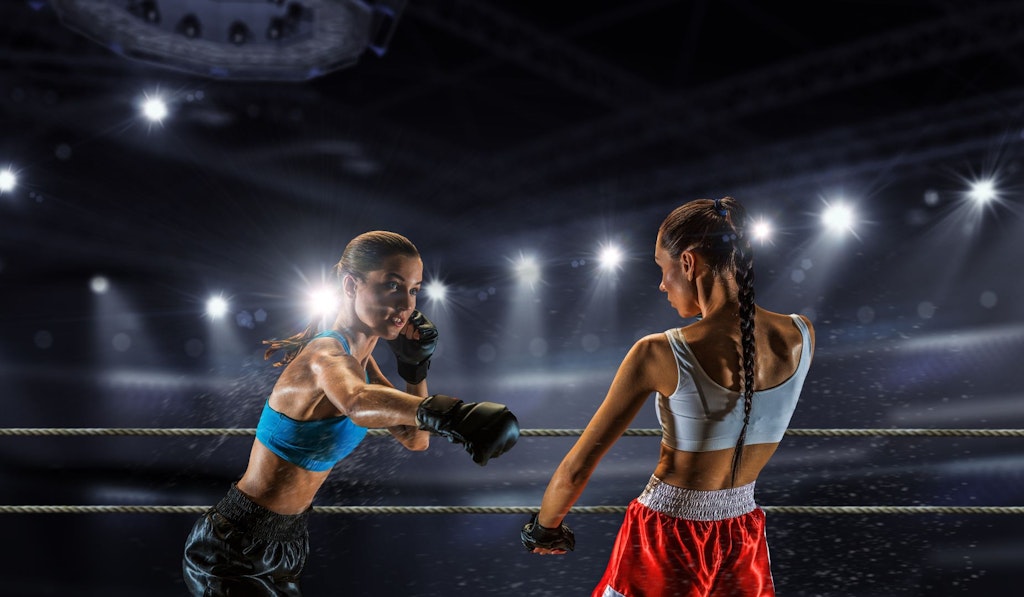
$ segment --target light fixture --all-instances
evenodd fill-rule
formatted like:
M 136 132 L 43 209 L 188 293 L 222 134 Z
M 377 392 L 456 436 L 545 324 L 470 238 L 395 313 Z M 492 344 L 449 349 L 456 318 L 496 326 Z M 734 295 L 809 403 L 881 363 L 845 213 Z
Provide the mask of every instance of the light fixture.
M 521 282 L 531 286 L 540 281 L 541 275 L 541 268 L 535 257 L 524 255 L 520 255 L 519 259 L 514 263 L 514 268 Z
M 979 180 L 972 183 L 968 196 L 979 204 L 984 204 L 989 202 L 997 197 L 997 192 L 994 184 L 992 180 Z
M 438 280 L 432 280 L 425 285 L 424 289 L 426 292 L 427 298 L 433 301 L 444 302 L 447 296 L 447 288 L 445 284 Z
M 228 303 L 226 299 L 221 296 L 215 296 L 208 299 L 206 306 L 206 311 L 208 316 L 213 319 L 218 319 L 224 316 L 228 309 Z
M 127 57 L 152 63 L 164 67 L 211 77 L 244 80 L 305 80 L 355 64 L 367 49 L 378 55 L 385 53 L 407 0 L 303 0 L 299 1 L 199 0 L 52 0 L 51 4 L 64 25 Z
M 0 171 L 0 193 L 10 192 L 17 186 L 17 176 L 10 168 L 6 168 Z
M 621 263 L 623 258 L 622 252 L 620 248 L 610 244 L 603 247 L 599 254 L 599 259 L 600 265 L 603 270 L 610 271 L 617 269 Z
M 178 23 L 176 30 L 179 34 L 184 35 L 186 38 L 193 39 L 200 37 L 202 33 L 202 25 L 197 15 L 190 13 L 184 16 Z
M 828 205 L 822 214 L 822 222 L 827 229 L 836 232 L 842 232 L 852 230 L 854 223 L 854 215 L 852 209 L 847 205 L 840 203 Z
M 249 29 L 243 21 L 235 21 L 229 26 L 228 33 L 228 38 L 231 43 L 237 46 L 241 46 L 247 42 L 250 36 Z
M 762 219 L 754 221 L 751 227 L 751 232 L 754 239 L 763 243 L 770 241 L 773 232 L 771 224 L 769 221 Z

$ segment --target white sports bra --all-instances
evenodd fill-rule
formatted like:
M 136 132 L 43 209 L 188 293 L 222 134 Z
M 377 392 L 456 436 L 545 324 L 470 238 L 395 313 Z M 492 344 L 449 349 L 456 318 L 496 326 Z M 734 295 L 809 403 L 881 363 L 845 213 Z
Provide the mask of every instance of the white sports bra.
M 711 451 L 735 447 L 743 424 L 743 405 L 742 394 L 724 387 L 712 380 L 702 368 L 683 336 L 679 328 L 665 331 L 678 367 L 678 380 L 676 390 L 669 396 L 657 395 L 657 416 L 663 432 L 662 443 L 677 450 L 697 452 Z M 793 314 L 791 317 L 801 332 L 802 344 L 798 367 L 791 377 L 779 385 L 765 390 L 755 390 L 744 445 L 780 442 L 794 412 L 811 360 L 811 344 L 809 330 L 800 316 Z

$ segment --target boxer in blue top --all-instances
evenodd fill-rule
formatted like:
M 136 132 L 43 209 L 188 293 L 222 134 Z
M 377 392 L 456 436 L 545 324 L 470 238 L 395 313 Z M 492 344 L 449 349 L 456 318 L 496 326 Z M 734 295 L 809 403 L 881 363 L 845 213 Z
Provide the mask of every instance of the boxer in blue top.
M 754 503 L 754 483 L 782 439 L 798 401 L 813 355 L 814 331 L 810 321 L 800 315 L 769 312 L 754 304 L 753 261 L 745 211 L 738 201 L 728 198 L 693 200 L 673 210 L 660 225 L 653 256 L 663 272 L 659 288 L 681 318 L 700 318 L 689 325 L 641 338 L 624 358 L 605 398 L 577 442 L 556 469 L 544 493 L 540 510 L 519 533 L 525 547 L 536 554 L 563 554 L 575 548 L 575 535 L 563 521 L 600 461 L 653 393 L 663 433 L 659 459 L 644 491 L 629 504 L 604 575 L 592 592 L 592 597 L 772 597 L 774 593 L 764 529 L 764 512 Z
M 422 262 L 415 246 L 405 237 L 391 232 L 375 231 L 359 235 L 348 244 L 337 267 L 342 293 L 340 311 L 331 329 L 317 334 L 315 324 L 289 339 L 270 341 L 266 357 L 284 350 L 283 369 L 262 412 L 246 471 L 223 499 L 195 523 L 186 543 L 182 569 L 187 588 L 195 596 L 244 595 L 300 595 L 299 580 L 308 552 L 307 518 L 314 498 L 335 463 L 356 448 L 369 428 L 385 428 L 408 450 L 426 450 L 431 433 L 462 445 L 480 466 L 510 449 L 519 437 L 517 418 L 503 405 L 490 402 L 468 403 L 445 395 L 427 395 L 426 375 L 437 337 L 436 327 L 414 308 L 422 280 Z M 371 354 L 382 337 L 394 351 L 405 389 L 399 391 L 385 378 Z

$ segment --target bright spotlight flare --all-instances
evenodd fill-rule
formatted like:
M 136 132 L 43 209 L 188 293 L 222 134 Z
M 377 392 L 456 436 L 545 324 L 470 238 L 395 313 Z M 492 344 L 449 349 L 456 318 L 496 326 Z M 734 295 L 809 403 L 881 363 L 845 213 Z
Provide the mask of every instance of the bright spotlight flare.
M 166 102 L 160 96 L 150 96 L 147 95 L 140 105 L 140 109 L 143 116 L 152 122 L 159 123 L 167 116 L 168 110 Z
M 428 298 L 432 301 L 444 302 L 447 294 L 447 288 L 445 284 L 438 280 L 432 280 L 425 285 L 424 289 Z
M 606 271 L 611 271 L 617 269 L 623 260 L 623 254 L 620 248 L 614 245 L 606 245 L 601 250 L 599 254 L 599 258 L 600 267 Z
M 972 183 L 969 193 L 969 197 L 975 201 L 978 205 L 983 205 L 997 198 L 997 193 L 994 184 L 992 180 L 981 180 Z
M 762 219 L 752 223 L 751 228 L 751 233 L 754 239 L 763 243 L 770 241 L 773 231 L 771 224 L 769 221 Z
M 329 317 L 334 315 L 338 309 L 339 303 L 337 294 L 334 290 L 325 287 L 314 291 L 309 294 L 308 305 L 309 311 L 313 316 L 324 317 Z
M 541 273 L 540 267 L 535 258 L 528 256 L 521 256 L 515 267 L 516 272 L 522 282 L 532 285 L 533 284 L 539 282 Z
M 228 310 L 228 301 L 221 296 L 211 297 L 207 302 L 206 307 L 207 315 L 213 319 L 218 319 L 224 316 Z
M 109 288 L 109 280 L 105 277 L 101 275 L 97 275 L 90 279 L 90 288 L 94 294 L 104 294 Z
M 830 230 L 836 232 L 852 231 L 854 223 L 854 214 L 852 209 L 846 205 L 842 204 L 828 205 L 822 216 L 822 223 Z
M 0 171 L 0 193 L 4 193 L 12 191 L 17 186 L 17 176 L 10 168 L 6 168 Z

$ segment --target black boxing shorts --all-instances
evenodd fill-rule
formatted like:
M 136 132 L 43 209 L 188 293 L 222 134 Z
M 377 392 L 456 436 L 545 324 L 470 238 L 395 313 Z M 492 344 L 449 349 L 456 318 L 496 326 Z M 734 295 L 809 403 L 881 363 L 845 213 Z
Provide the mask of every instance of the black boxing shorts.
M 186 586 L 193 596 L 208 597 L 227 595 L 266 596 L 300 596 L 299 578 L 308 554 L 308 511 L 297 515 L 281 515 L 266 509 L 253 502 L 232 484 L 226 496 L 196 522 L 186 542 L 183 561 L 183 574 Z

